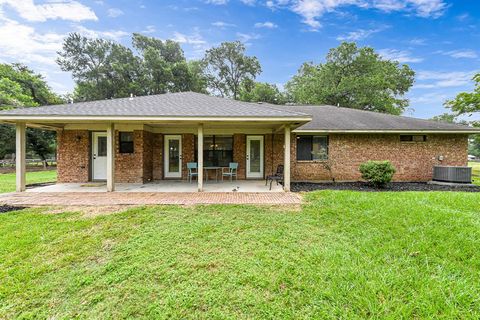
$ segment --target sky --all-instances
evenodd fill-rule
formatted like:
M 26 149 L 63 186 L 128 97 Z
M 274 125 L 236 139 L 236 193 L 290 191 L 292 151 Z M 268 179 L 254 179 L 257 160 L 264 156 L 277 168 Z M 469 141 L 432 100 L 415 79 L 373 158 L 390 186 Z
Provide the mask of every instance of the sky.
M 179 41 L 188 59 L 200 59 L 207 49 L 226 41 L 241 40 L 247 45 L 247 55 L 256 55 L 262 66 L 262 73 L 256 80 L 276 84 L 281 87 L 293 76 L 304 62 L 322 63 L 329 49 L 337 46 L 343 41 L 355 41 L 361 46 L 371 46 L 384 57 L 408 64 L 416 73 L 416 82 L 408 94 L 410 106 L 404 115 L 422 118 L 428 118 L 448 111 L 443 105 L 444 101 L 455 97 L 458 92 L 473 90 L 472 76 L 480 70 L 480 1 L 476 0 L 173 0 L 75 0 L 0 0 L 0 63 L 22 62 L 43 75 L 55 92 L 62 94 L 73 91 L 74 84 L 70 73 L 62 72 L 55 62 L 57 51 L 61 49 L 63 39 L 69 32 L 78 32 L 91 37 L 107 38 L 131 47 L 131 34 L 135 32 L 162 39 L 171 39 Z

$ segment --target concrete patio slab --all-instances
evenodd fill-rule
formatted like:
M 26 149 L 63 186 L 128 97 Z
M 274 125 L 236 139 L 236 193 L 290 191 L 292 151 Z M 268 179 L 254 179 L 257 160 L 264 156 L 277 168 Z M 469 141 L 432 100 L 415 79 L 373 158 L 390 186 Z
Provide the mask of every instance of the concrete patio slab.
M 19 192 L 0 195 L 0 204 L 16 206 L 99 206 L 126 205 L 185 205 L 208 204 L 257 204 L 280 205 L 297 205 L 301 204 L 301 197 L 299 194 L 287 192 L 265 192 L 261 193 L 239 192 L 184 192 L 186 193 L 174 192 L 101 192 Z
M 162 180 L 162 181 L 140 184 L 119 183 L 115 184 L 115 188 L 116 192 L 165 192 L 172 193 L 197 192 L 197 186 L 196 182 L 190 183 L 185 181 L 171 180 Z M 265 186 L 265 180 L 241 180 L 239 181 L 218 181 L 220 182 L 210 181 L 204 183 L 204 192 L 237 192 L 241 193 L 248 192 L 264 192 L 268 193 L 273 192 L 283 192 L 282 186 L 275 183 L 272 184 L 272 190 L 269 190 L 269 186 Z M 62 183 L 31 188 L 26 192 L 80 192 L 84 193 L 89 192 L 107 192 L 107 187 L 105 182 L 91 182 L 87 183 Z

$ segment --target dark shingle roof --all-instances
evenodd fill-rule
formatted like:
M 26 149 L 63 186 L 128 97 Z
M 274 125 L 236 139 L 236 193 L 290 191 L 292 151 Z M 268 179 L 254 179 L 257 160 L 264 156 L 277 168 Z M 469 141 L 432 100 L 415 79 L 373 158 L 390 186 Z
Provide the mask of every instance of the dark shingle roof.
M 324 105 L 322 106 L 286 106 L 286 109 L 297 112 L 301 112 L 312 115 L 313 119 L 309 122 L 296 129 L 299 130 L 351 131 L 452 131 L 479 132 L 479 128 L 472 128 L 467 126 L 414 118 L 401 116 L 392 115 L 354 109 Z
M 137 97 L 74 103 L 74 104 L 55 105 L 32 108 L 25 108 L 9 110 L 0 112 L 0 116 L 11 115 L 34 116 L 143 116 L 149 117 L 151 116 L 164 117 L 282 117 L 286 118 L 297 117 L 310 117 L 302 113 L 268 104 L 250 103 L 215 97 L 203 94 L 191 92 L 183 92 L 181 93 L 172 93 Z

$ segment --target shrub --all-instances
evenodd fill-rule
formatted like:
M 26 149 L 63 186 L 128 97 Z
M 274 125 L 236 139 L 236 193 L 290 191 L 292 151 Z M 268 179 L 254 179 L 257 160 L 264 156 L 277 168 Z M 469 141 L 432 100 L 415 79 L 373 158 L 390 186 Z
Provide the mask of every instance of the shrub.
M 393 165 L 388 161 L 368 161 L 368 162 L 361 164 L 359 169 L 362 175 L 363 180 L 364 179 L 378 188 L 382 188 L 391 181 L 393 176 L 396 171 Z

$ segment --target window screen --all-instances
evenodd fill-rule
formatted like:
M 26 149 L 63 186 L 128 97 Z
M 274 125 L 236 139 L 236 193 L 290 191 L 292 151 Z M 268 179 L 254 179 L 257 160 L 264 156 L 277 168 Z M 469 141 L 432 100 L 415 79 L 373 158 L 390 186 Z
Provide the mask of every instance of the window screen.
M 297 137 L 297 160 L 328 160 L 328 136 L 307 136 L 301 135 Z
M 233 136 L 205 136 L 204 139 L 203 158 L 204 156 L 204 166 L 213 166 L 228 167 L 229 163 L 233 161 Z M 195 141 L 195 159 L 197 156 L 197 151 L 196 138 Z
M 122 153 L 133 153 L 134 151 L 134 139 L 133 132 L 120 132 L 119 135 L 119 152 Z
M 400 135 L 400 141 L 403 142 L 423 142 L 427 141 L 427 136 L 425 135 Z

